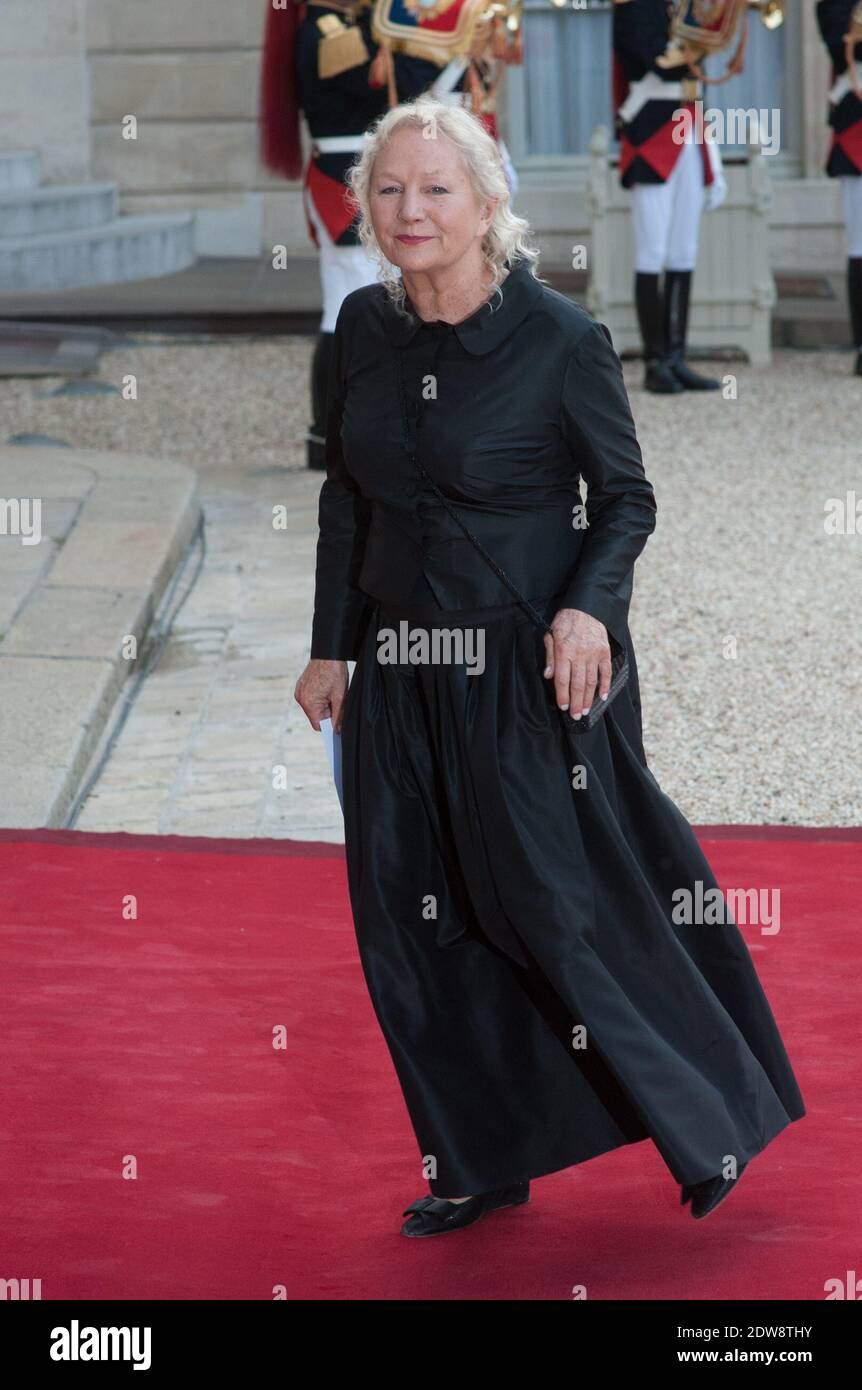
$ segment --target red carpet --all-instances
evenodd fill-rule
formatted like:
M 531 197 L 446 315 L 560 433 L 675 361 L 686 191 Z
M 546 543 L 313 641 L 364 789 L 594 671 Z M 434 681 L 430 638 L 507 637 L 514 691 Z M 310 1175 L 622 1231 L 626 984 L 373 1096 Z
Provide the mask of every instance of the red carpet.
M 43 1299 L 270 1299 L 279 1285 L 290 1299 L 467 1299 L 568 1300 L 581 1284 L 591 1299 L 824 1299 L 824 1282 L 858 1267 L 862 1224 L 857 1143 L 862 1136 L 858 1052 L 862 831 L 704 827 L 697 832 L 722 886 L 781 888 L 781 931 L 772 937 L 742 928 L 783 1033 L 809 1111 L 754 1161 L 721 1212 L 697 1224 L 678 1206 L 678 1189 L 648 1140 L 535 1182 L 530 1206 L 494 1215 L 445 1241 L 408 1242 L 398 1235 L 400 1212 L 424 1189 L 416 1147 L 393 1070 L 365 991 L 347 903 L 343 851 L 323 845 L 31 831 L 0 831 L 0 945 L 4 1005 L 0 1137 L 1 1278 L 41 1278 Z M 129 894 L 137 900 L 137 917 L 123 917 Z M 285 1031 L 284 1049 L 272 1047 L 277 1029 Z

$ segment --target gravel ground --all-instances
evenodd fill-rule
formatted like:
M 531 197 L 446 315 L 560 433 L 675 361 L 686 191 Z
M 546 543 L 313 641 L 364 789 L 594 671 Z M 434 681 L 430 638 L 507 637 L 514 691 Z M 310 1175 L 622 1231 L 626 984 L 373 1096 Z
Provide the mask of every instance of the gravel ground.
M 862 591 L 862 532 L 827 535 L 824 524 L 826 500 L 862 491 L 862 381 L 850 376 L 850 357 L 840 352 L 779 352 L 768 369 L 713 363 L 712 371 L 738 373 L 737 399 L 710 392 L 663 399 L 643 392 L 639 363 L 624 368 L 648 476 L 657 492 L 658 524 L 637 566 L 632 622 L 641 678 L 647 754 L 659 782 L 693 823 L 860 824 L 861 723 L 857 711 L 862 632 L 857 612 Z M 284 692 L 291 690 L 310 614 L 315 505 L 320 478 L 303 467 L 311 338 L 192 342 L 144 336 L 104 356 L 100 378 L 118 385 L 128 372 L 138 377 L 139 399 L 130 402 L 118 395 L 40 399 L 59 379 L 0 381 L 3 438 L 25 431 L 56 436 L 80 447 L 166 455 L 194 466 L 201 475 L 219 603 L 219 631 L 227 631 L 241 591 L 224 584 L 225 569 L 262 576 L 284 590 L 283 611 L 292 642 L 273 641 L 271 657 Z M 285 566 L 275 547 L 261 560 L 257 525 L 237 525 L 237 516 L 289 498 L 300 526 L 293 548 L 299 562 Z M 267 833 L 338 838 L 338 822 L 310 806 L 306 816 L 294 812 L 279 825 L 266 818 Z M 294 794 L 302 808 L 304 765 L 311 785 L 319 786 L 320 741 L 297 732 Z M 145 817 L 121 816 L 119 799 L 105 828 L 143 827 Z M 206 629 L 206 571 L 193 620 Z M 228 658 L 220 640 L 204 656 L 215 664 Z M 283 705 L 266 717 L 298 727 Z M 254 653 L 263 660 L 267 615 Z M 195 821 L 186 818 L 182 833 L 195 833 Z M 152 824 L 168 829 L 163 814 Z M 260 819 L 245 832 L 259 834 Z

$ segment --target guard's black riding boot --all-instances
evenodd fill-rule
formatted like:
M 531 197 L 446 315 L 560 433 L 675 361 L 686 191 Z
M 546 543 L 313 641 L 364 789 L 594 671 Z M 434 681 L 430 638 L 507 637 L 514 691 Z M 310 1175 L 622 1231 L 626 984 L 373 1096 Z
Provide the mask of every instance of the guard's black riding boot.
M 689 390 L 712 390 L 720 388 L 720 381 L 695 373 L 684 361 L 685 355 L 692 271 L 666 270 L 664 285 L 665 339 L 670 369 L 683 388 Z
M 664 394 L 679 393 L 684 389 L 677 380 L 666 361 L 663 328 L 662 300 L 658 274 L 635 272 L 635 302 L 644 352 L 645 367 L 644 388 L 649 391 Z
M 848 257 L 847 276 L 848 297 L 854 345 L 857 353 L 855 367 L 855 375 L 862 376 L 862 257 Z
M 306 436 L 307 448 L 307 465 L 310 469 L 325 470 L 326 466 L 325 455 L 327 392 L 332 346 L 334 334 L 320 332 L 314 351 L 311 368 L 311 399 L 313 414 L 313 422 Z

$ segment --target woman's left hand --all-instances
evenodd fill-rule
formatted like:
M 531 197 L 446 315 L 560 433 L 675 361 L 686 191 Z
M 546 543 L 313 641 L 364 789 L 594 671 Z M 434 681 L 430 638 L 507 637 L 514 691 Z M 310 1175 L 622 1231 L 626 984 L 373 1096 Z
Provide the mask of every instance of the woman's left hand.
M 544 635 L 547 662 L 544 672 L 545 678 L 553 679 L 558 707 L 563 710 L 569 709 L 573 719 L 588 713 L 597 693 L 602 699 L 608 694 L 612 675 L 610 646 L 606 627 L 600 621 L 578 609 L 560 609 L 551 625 L 551 632 Z

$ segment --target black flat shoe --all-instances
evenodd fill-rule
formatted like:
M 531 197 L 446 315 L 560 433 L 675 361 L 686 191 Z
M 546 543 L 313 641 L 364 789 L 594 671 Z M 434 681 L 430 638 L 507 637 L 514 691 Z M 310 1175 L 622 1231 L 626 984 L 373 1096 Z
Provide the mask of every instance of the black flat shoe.
M 524 1204 L 529 1200 L 529 1180 L 508 1187 L 477 1195 L 457 1203 L 427 1195 L 416 1200 L 402 1213 L 409 1218 L 401 1228 L 401 1234 L 410 1237 L 426 1237 L 462 1229 L 481 1219 L 486 1213 L 506 1207 Z
M 685 1206 L 692 1197 L 696 1188 L 696 1184 L 683 1184 L 681 1187 L 681 1205 Z
M 721 1175 L 715 1177 L 694 1185 L 691 1200 L 691 1215 L 696 1219 L 701 1219 L 713 1211 L 727 1196 L 742 1176 L 747 1165 L 743 1164 L 739 1169 L 736 1178 L 726 1179 Z

